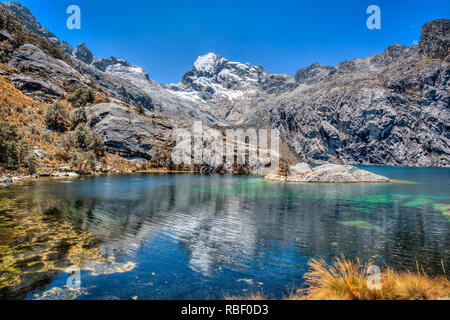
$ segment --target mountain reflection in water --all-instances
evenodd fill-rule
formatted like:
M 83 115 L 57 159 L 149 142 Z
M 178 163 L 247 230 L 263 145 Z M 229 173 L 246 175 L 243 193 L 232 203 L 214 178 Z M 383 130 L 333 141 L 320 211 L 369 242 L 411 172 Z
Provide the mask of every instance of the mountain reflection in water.
M 417 260 L 429 272 L 440 272 L 441 258 L 446 265 L 450 262 L 449 169 L 370 168 L 373 172 L 386 175 L 390 178 L 417 182 L 413 184 L 356 184 L 352 185 L 286 184 L 270 183 L 250 176 L 190 175 L 149 175 L 109 176 L 57 181 L 36 181 L 26 186 L 18 186 L 0 190 L 0 298 L 29 298 L 55 297 L 53 288 L 63 288 L 67 277 L 63 271 L 72 264 L 82 268 L 82 293 L 68 298 L 93 299 L 128 299 L 135 296 L 145 299 L 188 299 L 223 298 L 226 294 L 239 295 L 245 292 L 263 291 L 267 295 L 280 298 L 292 289 L 303 285 L 302 276 L 307 270 L 307 261 L 313 257 L 334 258 L 340 251 L 348 256 L 390 264 L 399 269 L 415 268 Z

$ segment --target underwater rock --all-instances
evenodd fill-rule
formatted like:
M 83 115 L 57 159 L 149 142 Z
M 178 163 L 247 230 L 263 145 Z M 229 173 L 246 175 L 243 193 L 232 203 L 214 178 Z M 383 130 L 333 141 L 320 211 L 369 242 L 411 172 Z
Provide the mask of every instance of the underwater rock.
M 377 232 L 380 228 L 377 226 L 364 221 L 340 221 L 339 224 L 340 224 L 347 227 L 351 227 L 369 230 L 377 230 Z

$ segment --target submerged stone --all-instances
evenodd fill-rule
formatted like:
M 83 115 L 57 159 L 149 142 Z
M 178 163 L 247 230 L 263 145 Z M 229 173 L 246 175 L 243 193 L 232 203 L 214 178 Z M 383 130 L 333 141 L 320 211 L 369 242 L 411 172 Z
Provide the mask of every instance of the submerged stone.
M 377 230 L 381 229 L 377 226 L 376 226 L 364 221 L 342 221 L 338 223 L 340 224 L 349 227 L 354 227 L 364 229 L 373 230 Z
M 380 195 L 373 195 L 355 198 L 349 199 L 350 201 L 355 202 L 361 204 L 372 205 L 382 203 L 393 203 L 397 201 L 388 195 L 382 194 L 378 194 Z
M 64 288 L 55 287 L 45 292 L 40 296 L 36 297 L 36 300 L 52 300 L 50 301 L 59 300 L 74 300 L 83 295 L 87 295 L 87 291 L 84 289 L 72 290 L 74 289 Z

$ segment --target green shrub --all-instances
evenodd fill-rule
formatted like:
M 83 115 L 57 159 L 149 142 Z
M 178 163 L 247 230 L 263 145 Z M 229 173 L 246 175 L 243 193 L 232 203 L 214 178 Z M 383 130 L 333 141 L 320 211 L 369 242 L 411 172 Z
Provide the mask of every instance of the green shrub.
M 138 102 L 135 107 L 138 113 L 141 114 L 145 114 L 146 109 L 145 108 L 141 102 Z
M 47 125 L 47 127 L 51 130 L 62 132 L 66 131 L 67 127 L 67 123 L 68 117 L 67 113 L 66 108 L 65 106 L 59 103 L 55 103 L 48 108 L 46 113 L 45 116 L 45 121 Z
M 8 170 L 17 170 L 19 164 L 19 160 L 18 151 L 17 147 L 19 139 L 16 126 L 6 122 L 0 122 L 0 163 L 2 167 Z
M 71 125 L 71 130 L 74 130 L 78 125 L 82 124 L 86 124 L 87 120 L 87 116 L 85 110 L 82 108 L 78 108 L 71 112 L 69 117 Z
M 81 174 L 87 174 L 91 173 L 95 171 L 96 161 L 96 157 L 93 151 L 84 152 L 76 151 L 73 156 L 71 163 L 72 170 L 73 170 Z
M 17 131 L 17 127 L 13 124 L 6 122 L 0 122 L 0 167 L 7 170 L 14 171 L 23 169 L 32 174 L 36 173 L 39 164 L 35 155 L 31 153 L 31 148 L 28 143 L 22 140 Z
M 62 137 L 60 141 L 61 146 L 61 150 L 58 155 L 61 160 L 74 162 L 80 161 L 80 159 L 84 159 L 81 154 L 86 153 L 92 153 L 96 160 L 101 160 L 105 155 L 105 146 L 103 140 L 100 135 L 95 132 L 87 125 L 83 124 L 79 124 L 75 130 L 69 134 Z M 82 173 L 86 173 L 83 170 Z
M 75 108 L 78 108 L 83 107 L 95 101 L 95 97 L 94 93 L 91 89 L 83 88 L 77 88 L 70 96 L 68 100 Z
M 72 159 L 75 146 L 71 134 L 61 136 L 60 141 L 61 149 L 57 152 L 56 156 L 61 160 L 67 162 L 71 159 Z
M 97 158 L 102 158 L 105 154 L 105 146 L 102 138 L 87 125 L 80 124 L 75 130 L 72 134 L 73 139 L 75 147 L 82 150 L 86 152 L 91 151 L 95 154 Z
M 36 174 L 39 167 L 39 162 L 37 156 L 34 154 L 28 154 L 25 158 L 23 163 L 25 167 L 30 175 Z

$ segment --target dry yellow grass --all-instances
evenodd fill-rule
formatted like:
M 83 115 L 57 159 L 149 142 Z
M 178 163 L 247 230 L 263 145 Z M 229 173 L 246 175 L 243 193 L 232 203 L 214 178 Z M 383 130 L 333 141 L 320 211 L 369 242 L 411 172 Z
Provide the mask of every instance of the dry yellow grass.
M 381 283 L 378 287 L 371 285 L 370 270 L 374 263 L 363 263 L 358 259 L 355 261 L 348 260 L 344 256 L 340 256 L 336 261 L 330 264 L 322 259 L 314 259 L 309 262 L 310 271 L 304 276 L 307 285 L 307 289 L 301 289 L 285 298 L 285 300 L 440 300 L 450 298 L 450 282 L 446 275 L 444 266 L 442 266 L 444 272 L 444 276 L 430 276 L 424 273 L 418 266 L 418 272 L 397 272 L 389 268 L 382 272 L 380 276 Z M 233 299 L 248 300 L 264 300 L 260 293 L 246 297 Z
M 347 260 L 341 255 L 335 263 L 329 264 L 322 259 L 310 261 L 308 265 L 312 270 L 304 276 L 309 289 L 297 292 L 297 296 L 307 299 L 316 300 L 374 300 L 378 298 L 378 290 L 371 290 L 369 287 L 370 276 L 368 271 L 372 264 L 370 263 L 362 263 L 358 258 L 355 262 Z
M 385 300 L 436 300 L 450 298 L 450 283 L 446 276 L 442 276 L 432 277 L 422 272 L 412 273 L 414 272 L 397 273 L 390 269 L 383 273 L 382 278 L 381 298 Z

